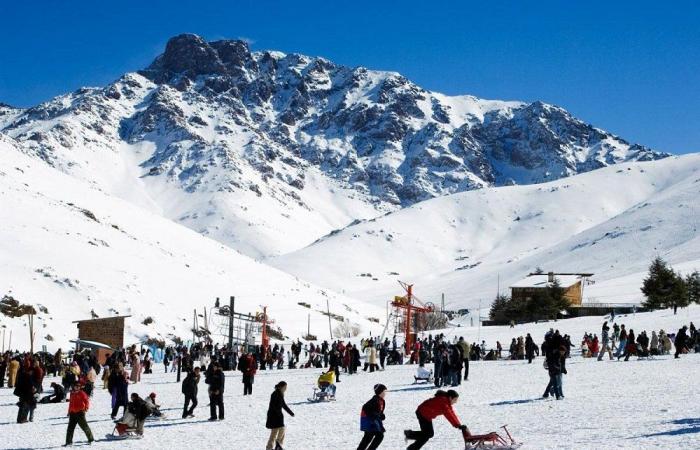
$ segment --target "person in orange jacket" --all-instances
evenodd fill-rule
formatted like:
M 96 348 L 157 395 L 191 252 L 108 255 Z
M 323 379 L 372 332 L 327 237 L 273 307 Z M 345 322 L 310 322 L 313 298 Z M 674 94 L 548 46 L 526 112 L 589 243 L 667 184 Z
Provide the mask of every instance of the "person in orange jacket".
M 434 436 L 434 431 L 432 422 L 436 417 L 443 415 L 455 427 L 468 434 L 470 433 L 466 425 L 462 425 L 452 406 L 458 401 L 459 395 L 456 391 L 452 390 L 446 391 L 438 390 L 433 398 L 425 401 L 419 405 L 416 411 L 416 415 L 420 426 L 420 431 L 406 430 L 404 432 L 406 439 L 415 441 L 406 450 L 418 450 Z
M 67 429 L 65 446 L 70 446 L 72 443 L 74 432 L 76 425 L 79 425 L 85 434 L 88 440 L 88 443 L 92 443 L 94 438 L 86 419 L 85 415 L 89 408 L 89 397 L 82 389 L 82 385 L 76 382 L 72 387 L 69 404 L 68 412 L 69 420 Z

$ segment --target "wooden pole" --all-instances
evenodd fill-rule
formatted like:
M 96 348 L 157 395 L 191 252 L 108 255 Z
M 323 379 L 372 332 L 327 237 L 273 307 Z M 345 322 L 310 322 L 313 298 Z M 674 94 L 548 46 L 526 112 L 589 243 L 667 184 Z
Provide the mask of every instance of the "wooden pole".
M 331 324 L 331 318 L 329 305 L 329 301 L 327 298 L 327 310 L 328 318 L 329 330 L 330 338 L 332 341 L 333 337 L 333 336 Z
M 33 355 L 34 353 L 34 342 L 33 321 L 33 314 L 29 314 L 28 317 L 29 326 L 30 338 L 30 354 Z
M 229 317 L 228 338 L 228 348 L 231 349 L 233 345 L 233 339 L 234 319 L 234 315 L 235 297 L 230 295 L 229 313 Z

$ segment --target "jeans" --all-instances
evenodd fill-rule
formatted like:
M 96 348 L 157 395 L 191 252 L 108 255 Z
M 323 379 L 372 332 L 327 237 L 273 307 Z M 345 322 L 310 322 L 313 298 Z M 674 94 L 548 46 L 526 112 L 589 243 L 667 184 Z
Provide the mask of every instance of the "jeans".
M 550 378 L 551 378 L 552 388 L 553 392 L 557 399 L 563 398 L 562 383 L 562 374 L 560 373 L 561 374 L 551 375 Z
M 616 350 L 615 356 L 618 356 L 622 355 L 626 346 L 627 341 L 625 340 L 621 340 L 619 343 L 619 345 L 617 351 Z

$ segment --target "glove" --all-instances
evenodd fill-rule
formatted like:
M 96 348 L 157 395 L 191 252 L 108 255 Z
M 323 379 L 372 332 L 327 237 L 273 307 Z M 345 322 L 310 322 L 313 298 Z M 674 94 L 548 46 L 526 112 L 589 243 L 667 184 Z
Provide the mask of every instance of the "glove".
M 291 417 L 294 417 L 296 415 L 293 413 L 294 412 L 290 413 Z

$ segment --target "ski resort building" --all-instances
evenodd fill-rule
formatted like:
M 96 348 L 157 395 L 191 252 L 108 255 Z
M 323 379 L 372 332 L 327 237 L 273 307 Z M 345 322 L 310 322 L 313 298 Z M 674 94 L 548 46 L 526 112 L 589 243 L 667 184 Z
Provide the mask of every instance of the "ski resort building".
M 116 316 L 114 317 L 98 318 L 81 320 L 72 322 L 77 324 L 78 330 L 78 339 L 72 342 L 76 342 L 76 348 L 90 348 L 97 355 L 99 363 L 104 363 L 107 354 L 124 346 L 124 333 L 125 319 L 131 316 Z
M 583 292 L 585 284 L 588 278 L 592 277 L 593 273 L 558 273 L 550 272 L 546 274 L 541 274 L 531 273 L 525 278 L 517 282 L 510 286 L 511 292 L 511 296 L 513 300 L 529 300 L 552 285 L 556 279 L 559 283 L 560 287 L 564 289 L 564 297 L 569 300 L 571 306 L 581 306 L 583 302 Z

